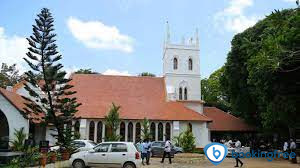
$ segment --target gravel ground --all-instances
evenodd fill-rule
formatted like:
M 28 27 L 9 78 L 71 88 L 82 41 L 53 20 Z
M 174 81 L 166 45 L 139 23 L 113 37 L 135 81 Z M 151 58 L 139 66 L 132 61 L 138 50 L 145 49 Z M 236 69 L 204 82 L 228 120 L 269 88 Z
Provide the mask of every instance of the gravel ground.
M 160 163 L 161 159 L 159 158 L 151 158 L 150 163 L 152 164 L 141 167 L 143 168 L 214 168 L 218 167 L 227 168 L 233 168 L 235 164 L 235 160 L 232 158 L 225 158 L 223 162 L 219 165 L 215 166 L 206 159 L 201 159 L 200 161 L 191 163 L 183 163 L 182 161 L 178 161 L 181 163 L 176 162 L 177 158 L 175 160 L 174 159 L 172 164 L 169 164 L 167 159 L 166 159 L 164 164 Z M 300 164 L 291 164 L 289 161 L 285 160 L 275 160 L 271 162 L 268 162 L 265 158 L 245 159 L 247 158 L 241 160 L 244 162 L 244 168 L 300 168 Z M 70 167 L 67 161 L 63 161 L 65 162 L 59 162 L 54 165 L 55 164 L 50 164 L 45 167 L 48 168 L 65 168 Z

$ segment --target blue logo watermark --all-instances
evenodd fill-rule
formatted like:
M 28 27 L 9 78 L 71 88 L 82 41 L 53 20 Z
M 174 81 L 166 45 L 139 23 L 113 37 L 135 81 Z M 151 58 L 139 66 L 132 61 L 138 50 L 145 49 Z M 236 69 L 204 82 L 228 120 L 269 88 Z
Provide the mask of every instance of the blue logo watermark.
M 211 143 L 207 145 L 206 145 L 204 149 L 204 150 L 206 156 L 209 160 L 211 162 L 215 165 L 217 165 L 221 163 L 227 155 L 227 153 L 228 151 L 226 146 L 222 144 L 218 143 Z

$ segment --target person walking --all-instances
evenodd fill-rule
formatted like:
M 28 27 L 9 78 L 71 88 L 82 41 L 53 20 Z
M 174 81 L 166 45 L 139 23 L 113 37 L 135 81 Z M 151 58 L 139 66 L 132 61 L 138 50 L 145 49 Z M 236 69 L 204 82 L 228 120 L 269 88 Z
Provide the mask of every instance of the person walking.
M 163 156 L 161 163 L 164 163 L 164 160 L 165 158 L 167 154 L 169 159 L 169 164 L 172 164 L 171 156 L 170 151 L 171 153 L 171 144 L 170 140 L 167 140 L 165 143 L 164 151 Z
M 296 144 L 294 140 L 292 139 L 291 138 L 290 148 L 291 152 L 297 153 L 296 152 Z M 297 159 L 295 158 L 298 156 L 294 156 L 296 157 L 292 158 L 292 163 L 297 163 Z
M 243 165 L 243 163 L 239 158 L 239 154 L 241 151 L 241 142 L 240 141 L 236 139 L 235 146 L 235 151 L 237 154 L 236 158 L 234 159 L 236 159 L 236 163 L 235 167 L 239 167 L 238 164 L 239 162 L 241 166 L 240 167 L 244 166 Z
M 141 145 L 141 152 L 142 164 L 145 165 L 144 160 L 145 158 L 147 161 L 147 150 L 148 152 L 147 147 L 148 147 L 147 140 L 144 140 L 142 144 Z

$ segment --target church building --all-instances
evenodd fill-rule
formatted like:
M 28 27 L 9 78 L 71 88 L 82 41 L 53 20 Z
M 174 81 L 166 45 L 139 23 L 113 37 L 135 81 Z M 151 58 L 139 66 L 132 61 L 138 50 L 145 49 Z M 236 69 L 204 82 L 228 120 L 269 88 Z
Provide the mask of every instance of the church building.
M 79 103 L 82 103 L 76 116 L 80 118 L 74 122 L 74 130 L 80 133 L 80 138 L 93 140 L 98 143 L 104 141 L 108 131 L 105 126 L 104 119 L 108 112 L 112 103 L 121 106 L 119 111 L 122 121 L 117 132 L 121 137 L 121 141 L 137 142 L 141 140 L 142 134 L 142 122 L 145 117 L 150 121 L 150 131 L 153 141 L 160 141 L 171 140 L 185 130 L 190 129 L 194 135 L 197 148 L 204 148 L 205 145 L 211 142 L 211 133 L 217 131 L 249 131 L 254 130 L 240 119 L 213 107 L 204 107 L 204 102 L 201 95 L 201 86 L 200 65 L 199 42 L 197 29 L 193 38 L 190 38 L 188 42 L 175 43 L 171 42 L 169 28 L 167 27 L 166 37 L 164 42 L 162 55 L 163 63 L 163 77 L 131 76 L 115 76 L 96 74 L 71 74 L 72 79 L 71 83 L 77 92 L 75 96 L 77 97 Z M 11 140 L 15 138 L 13 134 L 14 129 L 18 129 L 24 127 L 25 131 L 33 133 L 36 140 L 49 140 L 51 145 L 54 145 L 55 141 L 51 135 L 52 130 L 50 126 L 43 128 L 40 124 L 33 121 L 29 121 L 23 116 L 21 112 L 24 107 L 24 99 L 19 95 L 28 96 L 21 82 L 12 88 L 4 89 L 0 89 L 0 123 L 1 127 L 0 134 L 0 138 Z

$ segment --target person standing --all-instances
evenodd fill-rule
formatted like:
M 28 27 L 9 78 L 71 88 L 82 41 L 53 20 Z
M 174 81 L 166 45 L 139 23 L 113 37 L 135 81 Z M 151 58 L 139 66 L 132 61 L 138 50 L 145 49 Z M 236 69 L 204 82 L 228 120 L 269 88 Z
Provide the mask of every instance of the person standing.
M 292 152 L 296 153 L 296 144 L 294 140 L 292 139 L 291 138 L 290 148 L 291 152 Z M 296 155 L 293 159 L 292 157 L 292 163 L 297 163 Z
M 151 148 L 152 144 L 148 139 L 147 142 L 147 153 L 146 157 L 147 155 L 146 160 L 146 164 L 149 165 L 150 165 L 150 159 L 151 155 L 150 157 L 151 152 Z
M 239 162 L 242 168 L 243 164 L 243 163 L 239 158 L 239 154 L 241 151 L 241 142 L 238 140 L 236 140 L 235 145 L 235 151 L 237 154 L 236 158 L 234 159 L 236 159 L 236 163 L 235 167 L 239 167 L 238 164 Z
M 142 164 L 145 165 L 144 161 L 145 157 L 147 161 L 147 149 L 148 143 L 147 145 L 147 140 L 144 140 L 142 144 L 141 145 L 141 152 Z
M 172 163 L 171 158 L 171 153 L 170 155 L 171 151 L 171 144 L 170 140 L 167 140 L 165 143 L 164 151 L 163 156 L 161 163 L 164 163 L 164 160 L 166 156 L 167 154 L 169 159 L 169 164 L 171 164 Z

